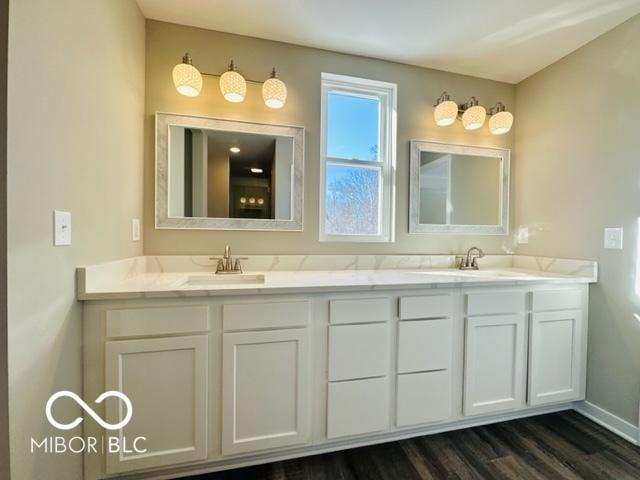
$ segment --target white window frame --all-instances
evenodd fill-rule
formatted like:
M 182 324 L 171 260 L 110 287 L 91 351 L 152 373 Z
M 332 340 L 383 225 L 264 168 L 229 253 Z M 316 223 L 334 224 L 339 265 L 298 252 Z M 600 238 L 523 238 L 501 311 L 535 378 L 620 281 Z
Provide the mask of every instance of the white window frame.
M 395 200 L 397 125 L 397 84 L 323 72 L 321 76 L 321 110 L 320 161 L 320 209 L 319 240 L 325 242 L 393 242 L 395 238 Z M 341 234 L 337 235 L 325 233 L 326 167 L 327 163 L 349 166 L 374 167 L 381 167 L 380 202 L 380 225 L 379 234 L 373 235 Z M 340 158 L 331 158 L 327 156 L 327 95 L 333 92 L 372 98 L 377 98 L 380 102 L 378 161 L 349 160 Z

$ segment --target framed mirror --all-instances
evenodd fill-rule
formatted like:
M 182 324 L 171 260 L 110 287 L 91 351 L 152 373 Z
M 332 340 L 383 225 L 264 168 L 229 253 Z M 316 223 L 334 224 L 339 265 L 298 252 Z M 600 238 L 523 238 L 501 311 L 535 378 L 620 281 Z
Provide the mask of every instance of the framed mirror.
M 173 114 L 156 113 L 156 229 L 183 229 L 299 231 L 303 228 L 304 129 L 300 127 L 274 125 Z
M 445 144 L 435 142 L 412 140 L 411 144 L 410 187 L 410 233 L 432 233 L 506 235 L 509 230 L 509 180 L 510 154 L 509 150 L 495 148 Z

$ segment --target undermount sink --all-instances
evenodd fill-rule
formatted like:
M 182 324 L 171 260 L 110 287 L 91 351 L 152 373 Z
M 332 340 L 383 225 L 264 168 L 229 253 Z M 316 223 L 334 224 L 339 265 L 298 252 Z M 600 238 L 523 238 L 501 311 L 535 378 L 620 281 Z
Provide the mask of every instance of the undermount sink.
M 446 270 L 438 270 L 414 272 L 411 273 L 426 275 L 433 275 L 435 276 L 440 275 L 460 277 L 517 277 L 522 276 L 522 273 L 504 270 L 471 270 L 451 269 Z
M 234 285 L 257 284 L 265 284 L 265 276 L 262 274 L 208 274 L 206 275 L 196 275 L 187 277 L 184 283 L 186 285 Z
M 459 270 L 458 274 L 463 276 L 486 277 L 517 277 L 522 276 L 522 273 L 504 270 Z

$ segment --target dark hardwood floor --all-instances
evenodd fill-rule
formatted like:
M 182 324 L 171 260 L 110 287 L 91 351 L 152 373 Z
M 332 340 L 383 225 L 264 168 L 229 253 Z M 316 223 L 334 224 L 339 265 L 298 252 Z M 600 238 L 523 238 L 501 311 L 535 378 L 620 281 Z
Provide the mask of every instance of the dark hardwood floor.
M 192 480 L 416 480 L 439 479 L 599 479 L 640 479 L 640 448 L 625 441 L 573 411 L 568 411 L 480 427 L 427 436 L 396 442 L 212 474 L 188 477 Z

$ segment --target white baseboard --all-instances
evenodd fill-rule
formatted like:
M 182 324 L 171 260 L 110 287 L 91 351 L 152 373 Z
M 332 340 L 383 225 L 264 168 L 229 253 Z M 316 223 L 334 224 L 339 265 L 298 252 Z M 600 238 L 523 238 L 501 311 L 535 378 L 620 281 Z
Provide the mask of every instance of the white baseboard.
M 640 431 L 638 427 L 615 415 L 587 401 L 583 401 L 574 403 L 574 410 L 593 421 L 635 445 L 639 445 Z

